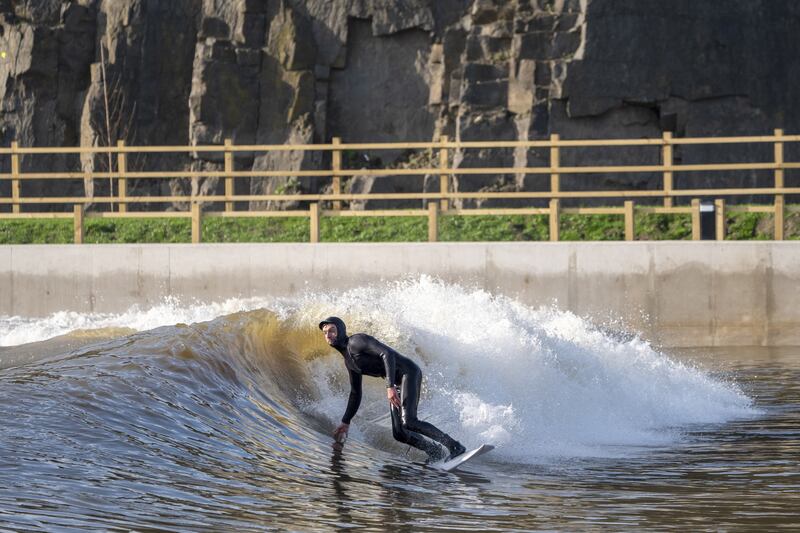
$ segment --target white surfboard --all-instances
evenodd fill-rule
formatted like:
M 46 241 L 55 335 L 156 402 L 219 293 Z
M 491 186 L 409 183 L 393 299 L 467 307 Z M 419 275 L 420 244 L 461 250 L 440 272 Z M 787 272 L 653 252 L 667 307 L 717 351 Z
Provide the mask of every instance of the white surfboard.
M 455 470 L 461 465 L 470 460 L 486 453 L 494 449 L 494 446 L 490 444 L 482 444 L 482 445 L 472 450 L 467 451 L 451 460 L 434 463 L 429 465 L 440 470 L 449 471 Z

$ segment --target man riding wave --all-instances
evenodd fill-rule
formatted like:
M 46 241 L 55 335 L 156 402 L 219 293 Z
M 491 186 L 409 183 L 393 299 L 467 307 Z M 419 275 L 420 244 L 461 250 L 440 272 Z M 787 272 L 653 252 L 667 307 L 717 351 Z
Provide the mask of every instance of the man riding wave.
M 464 453 L 465 447 L 433 425 L 417 418 L 417 409 L 421 390 L 422 372 L 416 363 L 369 335 L 361 333 L 347 336 L 345 323 L 340 318 L 331 316 L 318 323 L 327 342 L 342 355 L 349 374 L 351 388 L 346 409 L 340 424 L 333 433 L 338 442 L 346 438 L 351 420 L 359 408 L 362 396 L 362 375 L 385 378 L 394 438 L 426 452 L 429 462 L 437 462 L 446 456 L 437 442 L 446 447 L 449 453 L 448 460 Z

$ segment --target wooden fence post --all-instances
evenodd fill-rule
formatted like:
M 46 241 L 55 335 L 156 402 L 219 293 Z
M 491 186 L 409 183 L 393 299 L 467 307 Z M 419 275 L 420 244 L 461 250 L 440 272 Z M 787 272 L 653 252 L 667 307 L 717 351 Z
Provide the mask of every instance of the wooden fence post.
M 715 218 L 716 240 L 724 240 L 727 232 L 727 225 L 725 209 L 725 199 L 715 199 Z
M 225 182 L 225 195 L 228 199 L 234 195 L 234 179 L 231 174 L 234 169 L 233 160 L 232 143 L 232 139 L 225 139 L 224 144 L 225 148 L 224 157 L 224 169 L 226 173 Z M 234 203 L 231 201 L 225 201 L 225 211 L 227 212 L 234 211 Z
M 550 202 L 549 223 L 550 237 L 550 241 L 559 241 L 560 235 L 560 203 L 559 199 L 551 199 Z
M 82 244 L 84 240 L 84 204 L 75 204 L 74 207 L 74 216 L 73 220 L 74 224 L 74 244 Z
M 428 203 L 428 242 L 438 242 L 438 222 L 439 208 L 438 204 L 434 201 Z
M 341 194 L 341 177 L 340 173 L 342 169 L 342 151 L 336 147 L 332 152 L 332 169 L 333 173 L 332 180 L 332 190 L 335 195 Z M 341 210 L 342 206 L 342 202 L 338 200 L 333 202 L 333 210 Z M 341 137 L 332 137 L 332 145 L 339 145 L 341 142 Z
M 310 231 L 310 243 L 318 243 L 320 235 L 320 213 L 319 204 L 315 202 L 309 205 Z
M 625 241 L 632 241 L 635 239 L 634 218 L 635 214 L 634 209 L 634 201 L 624 201 L 625 227 Z
M 11 185 L 12 189 L 12 213 L 20 213 L 20 204 L 18 203 L 20 199 L 20 163 L 19 154 L 17 153 L 18 147 L 17 141 L 11 141 L 11 165 L 12 181 Z
M 775 188 L 782 189 L 784 186 L 784 171 L 782 167 L 784 162 L 784 152 L 782 139 L 783 133 L 783 129 L 775 129 L 774 159 L 777 166 L 774 172 L 774 184 Z M 774 240 L 784 240 L 784 195 L 776 193 L 774 201 Z
M 551 192 L 560 192 L 560 175 L 558 172 L 558 168 L 560 165 L 560 150 L 557 144 L 560 138 L 559 134 L 551 134 L 550 140 L 551 140 L 550 158 L 551 174 L 551 186 L 550 188 Z
M 447 170 L 449 164 L 448 151 L 447 147 L 443 146 L 448 142 L 449 138 L 446 134 L 440 137 L 440 142 L 442 145 L 439 152 L 439 166 L 442 171 Z M 441 194 L 447 194 L 449 191 L 449 174 L 442 173 L 440 176 L 440 190 Z M 442 211 L 447 211 L 449 207 L 449 199 L 443 198 L 440 203 Z
M 701 240 L 700 222 L 701 214 L 700 210 L 701 204 L 700 199 L 692 199 L 691 204 L 692 237 L 692 240 Z
M 201 207 L 199 201 L 195 200 L 192 200 L 191 209 L 192 233 L 192 244 L 199 244 L 201 241 L 202 219 Z
M 119 207 L 119 213 L 127 213 L 127 204 L 126 200 L 127 196 L 127 183 L 126 174 L 127 170 L 126 153 L 124 152 L 125 142 L 124 140 L 117 140 L 117 147 L 118 151 L 117 156 L 117 163 L 119 175 L 118 181 Z
M 664 143 L 662 147 L 662 166 L 671 167 L 674 161 L 673 155 L 672 132 L 666 131 L 663 134 L 663 139 Z M 673 189 L 673 172 L 670 170 L 664 170 L 663 175 L 664 201 L 664 208 L 671 208 L 673 205 L 673 200 L 670 195 Z
M 550 139 L 551 143 L 550 154 L 551 180 L 551 192 L 560 192 L 560 176 L 557 169 L 560 165 L 560 151 L 557 145 L 560 138 L 559 134 L 551 134 Z M 550 206 L 549 221 L 550 241 L 558 241 L 560 236 L 560 203 L 559 199 L 550 199 Z

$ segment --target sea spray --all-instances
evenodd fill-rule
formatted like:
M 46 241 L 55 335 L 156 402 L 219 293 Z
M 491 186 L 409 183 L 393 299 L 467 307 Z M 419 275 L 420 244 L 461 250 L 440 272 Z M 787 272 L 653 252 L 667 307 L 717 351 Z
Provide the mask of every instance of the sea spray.
M 752 401 L 733 384 L 713 379 L 702 371 L 670 358 L 634 335 L 622 342 L 587 320 L 553 307 L 531 308 L 512 299 L 422 276 L 413 280 L 376 285 L 332 294 L 307 294 L 296 302 L 299 320 L 310 320 L 336 313 L 347 321 L 350 333 L 368 332 L 418 361 L 426 376 L 419 414 L 472 446 L 486 441 L 499 445 L 494 455 L 516 461 L 528 461 L 547 456 L 604 456 L 624 453 L 625 448 L 668 445 L 681 438 L 681 427 L 696 423 L 715 423 L 753 414 Z M 337 384 L 338 405 L 325 394 L 320 408 L 334 418 L 343 410 L 348 385 L 340 380 L 344 370 L 328 363 L 317 369 L 327 382 Z M 381 393 L 376 391 L 362 421 L 379 420 Z

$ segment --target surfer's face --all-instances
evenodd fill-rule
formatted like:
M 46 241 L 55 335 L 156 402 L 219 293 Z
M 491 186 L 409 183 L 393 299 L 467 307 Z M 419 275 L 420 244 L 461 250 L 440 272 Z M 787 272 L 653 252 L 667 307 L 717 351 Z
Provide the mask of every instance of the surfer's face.
M 329 345 L 333 345 L 335 342 L 338 334 L 337 327 L 332 324 L 325 324 L 322 330 L 325 337 L 326 341 Z

